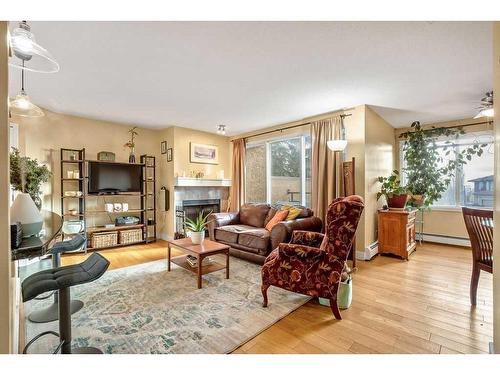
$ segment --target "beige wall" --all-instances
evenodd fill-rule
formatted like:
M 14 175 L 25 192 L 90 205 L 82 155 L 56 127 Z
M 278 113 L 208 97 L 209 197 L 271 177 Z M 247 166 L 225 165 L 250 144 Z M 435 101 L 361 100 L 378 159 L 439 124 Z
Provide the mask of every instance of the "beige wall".
M 128 131 L 132 126 L 56 113 L 44 110 L 45 116 L 38 118 L 13 117 L 12 121 L 19 124 L 19 147 L 21 154 L 35 158 L 47 165 L 53 174 L 51 180 L 43 189 L 43 209 L 51 210 L 59 213 L 61 209 L 60 198 L 61 194 L 60 183 L 61 172 L 60 167 L 60 148 L 80 149 L 85 148 L 87 160 L 96 160 L 98 151 L 108 151 L 116 153 L 116 161 L 123 162 L 128 161 L 128 150 L 123 146 L 129 138 Z M 153 155 L 158 157 L 160 150 L 159 131 L 139 128 L 136 140 L 136 158 L 138 162 L 141 154 Z M 103 210 L 104 197 L 88 197 L 87 202 L 87 210 Z M 110 221 L 108 216 L 103 214 L 87 216 L 87 222 L 89 226 L 102 225 Z M 140 203 L 138 198 L 124 197 L 110 197 L 109 202 L 128 202 L 131 208 L 138 208 Z M 72 200 L 67 200 L 65 212 L 77 203 Z M 65 183 L 65 188 L 77 190 L 77 184 Z M 157 183 L 157 192 L 159 187 Z
M 495 353 L 500 354 L 500 225 L 495 225 L 494 233 L 493 276 L 493 293 L 494 307 L 493 312 L 494 334 L 494 349 Z M 500 175 L 498 171 L 500 167 L 500 100 L 494 101 L 495 121 L 495 196 L 494 219 L 497 224 L 500 223 Z M 496 94 L 500 93 L 500 22 L 495 22 L 494 25 L 493 49 L 494 47 L 493 72 L 493 89 Z
M 380 190 L 380 183 L 376 182 L 379 176 L 388 176 L 394 169 L 394 151 L 395 145 L 394 128 L 389 124 L 367 105 L 365 115 L 365 178 L 364 182 L 365 186 L 365 239 L 364 243 L 365 247 L 378 240 L 378 235 L 378 211 L 377 194 Z
M 174 174 L 181 176 L 184 171 L 188 177 L 191 171 L 200 171 L 204 173 L 205 177 L 210 178 L 216 178 L 219 171 L 224 171 L 224 178 L 231 178 L 231 144 L 228 137 L 206 132 L 197 131 L 181 127 L 174 127 Z M 217 165 L 194 163 L 190 163 L 190 142 L 196 143 L 213 145 L 218 146 L 219 154 L 219 160 Z
M 11 275 L 10 242 L 9 217 L 9 159 L 8 155 L 9 151 L 8 98 L 8 60 L 7 37 L 8 23 L 1 20 L 0 25 L 0 212 L 3 212 L 0 216 L 0 353 L 9 353 L 13 352 L 13 344 L 12 340 L 13 330 L 13 315 L 12 315 L 14 303 L 13 298 L 13 282 Z
M 424 233 L 429 234 L 462 238 L 468 239 L 468 235 L 466 230 L 461 211 L 458 209 L 441 209 L 437 208 L 424 212 Z M 488 130 L 492 130 L 492 125 L 484 124 L 485 118 L 477 119 L 463 119 L 437 123 L 427 124 L 423 127 L 453 127 L 467 125 L 463 129 L 467 132 L 474 132 Z M 399 141 L 399 135 L 409 130 L 409 128 L 395 129 L 396 146 L 395 149 L 395 160 L 396 168 L 400 170 Z
M 160 218 L 158 229 L 159 237 L 165 239 L 169 236 L 173 236 L 174 230 L 174 217 L 175 213 L 174 202 L 174 162 L 176 159 L 174 153 L 172 162 L 167 162 L 166 154 L 160 154 L 159 162 L 160 177 L 157 181 L 158 188 L 164 186 L 169 192 L 169 198 L 170 196 L 169 205 L 170 209 L 165 212 L 165 203 L 163 199 L 158 200 L 158 214 Z M 174 144 L 174 127 L 169 127 L 169 128 L 161 130 L 160 141 L 167 141 L 167 148 L 173 148 Z M 162 198 L 163 194 L 160 195 Z
M 175 211 L 174 202 L 175 176 L 190 176 L 190 172 L 203 172 L 206 178 L 216 178 L 219 171 L 224 171 L 224 178 L 231 178 L 231 143 L 229 137 L 175 126 L 161 130 L 160 135 L 161 140 L 167 141 L 167 147 L 173 149 L 173 162 L 167 162 L 166 155 L 160 155 L 161 165 L 160 163 L 161 176 L 157 183 L 159 188 L 164 185 L 170 192 L 170 210 L 166 213 L 163 208 L 163 200 L 160 204 L 159 213 L 161 217 L 161 227 L 159 227 L 159 236 L 162 238 L 172 238 L 175 230 Z M 214 145 L 218 146 L 219 154 L 219 162 L 217 165 L 194 163 L 190 163 L 190 142 Z
M 346 135 L 346 139 L 348 142 L 346 149 L 346 160 L 351 160 L 354 156 L 355 160 L 355 193 L 365 198 L 365 154 L 366 136 L 365 132 L 366 114 L 366 105 L 360 105 L 347 112 L 352 115 L 345 118 L 344 121 Z M 365 244 L 366 207 L 359 222 L 356 238 L 356 251 L 363 251 Z

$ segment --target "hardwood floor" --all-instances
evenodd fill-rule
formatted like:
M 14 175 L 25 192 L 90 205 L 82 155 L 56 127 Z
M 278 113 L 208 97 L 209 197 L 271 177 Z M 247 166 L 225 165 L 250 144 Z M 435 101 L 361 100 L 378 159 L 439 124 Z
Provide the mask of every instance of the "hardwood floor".
M 343 321 L 335 321 L 329 308 L 320 305 L 316 302 L 310 302 L 281 320 L 239 348 L 233 353 L 443 353 L 488 353 L 488 344 L 492 339 L 492 274 L 482 273 L 479 284 L 477 307 L 473 309 L 469 302 L 469 285 L 471 269 L 471 253 L 469 249 L 433 244 L 419 246 L 408 262 L 393 258 L 378 256 L 370 262 L 359 261 L 353 282 L 353 302 L 351 308 L 342 311 Z M 166 257 L 166 242 L 160 241 L 153 244 L 101 251 L 111 262 L 111 269 L 162 259 Z M 86 255 L 64 255 L 63 265 L 83 261 Z

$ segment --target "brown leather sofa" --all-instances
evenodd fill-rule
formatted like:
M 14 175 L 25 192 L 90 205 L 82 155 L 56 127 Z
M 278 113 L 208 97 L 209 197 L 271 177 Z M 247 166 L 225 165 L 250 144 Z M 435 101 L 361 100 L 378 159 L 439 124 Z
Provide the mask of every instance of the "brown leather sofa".
M 229 245 L 231 255 L 251 261 L 259 264 L 263 264 L 267 255 L 281 243 L 289 241 L 293 230 L 303 230 L 315 232 L 321 232 L 322 228 L 322 220 L 313 216 L 313 212 L 307 208 L 303 208 L 300 214 L 296 219 L 288 221 L 283 221 L 274 226 L 271 232 L 265 229 L 266 225 L 280 207 L 275 205 L 249 203 L 242 206 L 239 212 L 227 213 L 214 213 L 209 216 L 209 235 L 211 240 Z

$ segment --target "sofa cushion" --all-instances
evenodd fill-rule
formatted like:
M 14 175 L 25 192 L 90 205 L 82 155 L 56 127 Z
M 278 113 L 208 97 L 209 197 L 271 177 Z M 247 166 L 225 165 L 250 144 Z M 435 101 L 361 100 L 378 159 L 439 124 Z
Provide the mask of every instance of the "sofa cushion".
M 272 228 L 278 224 L 280 222 L 286 220 L 289 213 L 289 211 L 287 210 L 281 210 L 277 211 L 274 217 L 266 224 L 265 229 L 269 231 L 272 231 Z
M 264 222 L 268 213 L 270 206 L 266 204 L 258 204 L 251 203 L 245 204 L 240 208 L 240 224 L 247 225 L 259 228 L 264 228 Z
M 264 228 L 268 223 L 275 215 L 278 210 L 276 207 L 272 207 L 272 205 L 269 210 L 267 215 L 266 216 L 264 223 Z
M 255 253 L 266 251 L 269 245 L 270 239 L 270 232 L 263 228 L 255 228 L 247 230 L 240 233 L 238 239 L 238 244 L 254 250 Z
M 246 225 L 228 225 L 216 228 L 215 229 L 215 239 L 227 243 L 237 243 L 239 233 L 243 232 L 247 230 L 252 230 L 256 228 Z
M 300 212 L 296 218 L 304 218 L 309 217 L 314 215 L 313 211 L 309 208 L 303 206 L 297 205 L 299 206 L 293 206 L 300 209 Z M 271 207 L 278 210 L 281 209 L 286 209 L 286 206 L 291 206 L 288 204 L 275 204 Z

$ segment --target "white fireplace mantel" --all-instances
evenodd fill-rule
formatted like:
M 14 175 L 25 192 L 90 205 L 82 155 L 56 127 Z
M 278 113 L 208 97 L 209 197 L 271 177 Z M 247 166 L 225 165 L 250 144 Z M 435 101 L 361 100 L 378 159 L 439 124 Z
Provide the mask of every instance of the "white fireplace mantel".
M 231 179 L 218 179 L 202 178 L 180 177 L 176 177 L 175 186 L 182 187 L 231 187 Z

